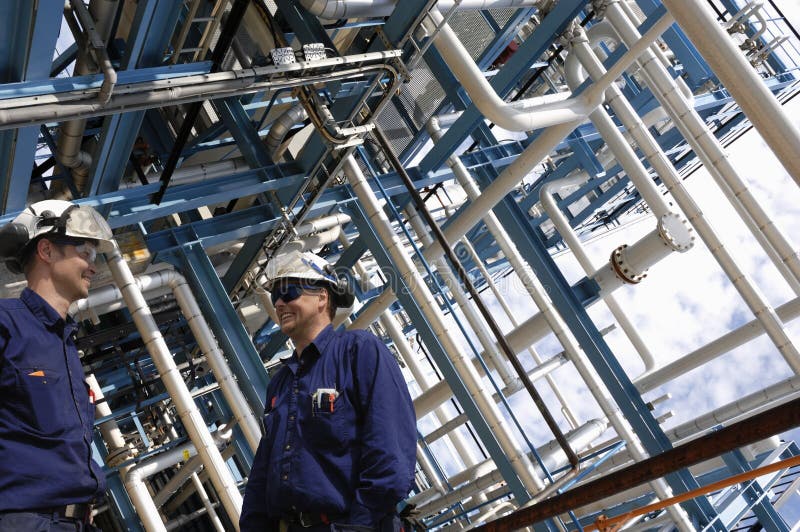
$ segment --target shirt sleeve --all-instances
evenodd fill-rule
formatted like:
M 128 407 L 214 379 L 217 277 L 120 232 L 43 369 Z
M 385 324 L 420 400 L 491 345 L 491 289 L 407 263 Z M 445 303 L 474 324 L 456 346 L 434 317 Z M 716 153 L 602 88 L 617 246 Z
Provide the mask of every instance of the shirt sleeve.
M 346 522 L 374 527 L 386 514 L 394 512 L 396 504 L 405 498 L 412 487 L 416 457 L 416 419 L 410 395 L 397 362 L 383 343 L 373 335 L 365 334 L 360 340 L 354 353 L 354 383 L 361 418 L 361 436 L 362 450 L 358 470 L 359 479 L 354 499 Z

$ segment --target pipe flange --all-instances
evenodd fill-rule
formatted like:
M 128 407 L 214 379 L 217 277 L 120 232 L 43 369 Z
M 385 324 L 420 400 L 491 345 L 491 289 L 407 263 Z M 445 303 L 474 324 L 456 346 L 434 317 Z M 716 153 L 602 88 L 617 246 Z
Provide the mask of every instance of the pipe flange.
M 572 46 L 577 43 L 588 43 L 588 37 L 586 32 L 582 26 L 573 20 L 566 28 L 558 39 L 559 44 L 567 48 Z
M 124 446 L 113 449 L 110 449 L 106 457 L 105 461 L 108 466 L 112 468 L 116 467 L 133 457 L 133 450 L 129 444 Z
M 647 275 L 646 270 L 639 272 L 632 270 L 627 260 L 626 255 L 627 244 L 623 244 L 615 249 L 612 253 L 609 262 L 612 269 L 616 276 L 624 282 L 628 284 L 639 284 Z
M 666 245 L 675 251 L 682 253 L 687 251 L 693 247 L 695 238 L 693 235 L 693 230 L 688 224 L 686 219 L 676 213 L 667 213 L 660 218 L 657 225 L 659 235 Z

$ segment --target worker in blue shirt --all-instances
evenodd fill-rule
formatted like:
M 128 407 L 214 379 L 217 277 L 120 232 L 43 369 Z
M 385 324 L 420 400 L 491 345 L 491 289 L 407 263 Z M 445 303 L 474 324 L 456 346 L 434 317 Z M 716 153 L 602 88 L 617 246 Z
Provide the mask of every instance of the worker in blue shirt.
M 325 260 L 311 253 L 292 251 L 273 260 L 269 265 L 265 287 L 270 292 L 280 329 L 294 342 L 295 350 L 272 378 L 267 389 L 264 422 L 265 433 L 256 454 L 245 493 L 240 525 L 242 532 L 263 531 L 294 532 L 337 531 L 384 531 L 400 529 L 395 507 L 410 491 L 414 477 L 416 441 L 416 420 L 410 396 L 399 366 L 382 341 L 364 330 L 335 331 L 331 323 L 337 307 L 350 307 L 354 298 L 345 280 L 337 278 Z
M 0 230 L 0 258 L 13 273 L 24 273 L 28 285 L 18 299 L 0 299 L 0 532 L 21 531 L 84 531 L 97 530 L 91 524 L 91 504 L 105 492 L 105 477 L 99 465 L 92 460 L 91 444 L 93 433 L 94 409 L 74 341 L 75 323 L 66 312 L 73 301 L 86 297 L 95 269 L 95 254 L 112 250 L 112 233 L 107 223 L 93 208 L 59 200 L 46 200 L 33 204 Z

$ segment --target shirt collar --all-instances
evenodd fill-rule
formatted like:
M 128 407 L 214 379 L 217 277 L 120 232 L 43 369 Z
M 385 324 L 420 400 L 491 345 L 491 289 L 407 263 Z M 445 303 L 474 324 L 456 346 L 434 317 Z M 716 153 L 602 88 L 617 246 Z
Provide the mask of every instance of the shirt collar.
M 28 308 L 45 326 L 52 327 L 60 323 L 67 328 L 71 328 L 75 326 L 74 322 L 69 315 L 65 321 L 53 307 L 36 292 L 26 287 L 20 295 L 20 299 Z
M 304 358 L 306 364 L 310 364 L 317 360 L 320 355 L 330 342 L 334 335 L 334 330 L 331 324 L 325 327 L 303 351 L 300 355 Z M 300 361 L 296 354 L 295 350 L 291 355 L 281 359 L 282 364 L 290 366 L 294 372 L 300 365 Z

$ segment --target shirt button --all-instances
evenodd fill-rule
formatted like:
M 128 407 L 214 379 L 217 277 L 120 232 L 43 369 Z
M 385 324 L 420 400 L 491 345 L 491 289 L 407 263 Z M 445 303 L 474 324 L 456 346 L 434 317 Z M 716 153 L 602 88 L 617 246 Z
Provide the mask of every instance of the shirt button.
M 282 478 L 282 480 L 286 481 L 287 479 L 288 481 L 288 475 L 283 475 Z
M 298 392 L 298 388 L 294 388 L 293 391 L 294 394 L 297 394 Z
M 289 418 L 290 421 L 294 421 L 295 417 L 294 415 L 290 415 Z
M 285 450 L 289 450 L 291 449 L 291 445 L 289 444 L 288 443 L 285 447 Z

